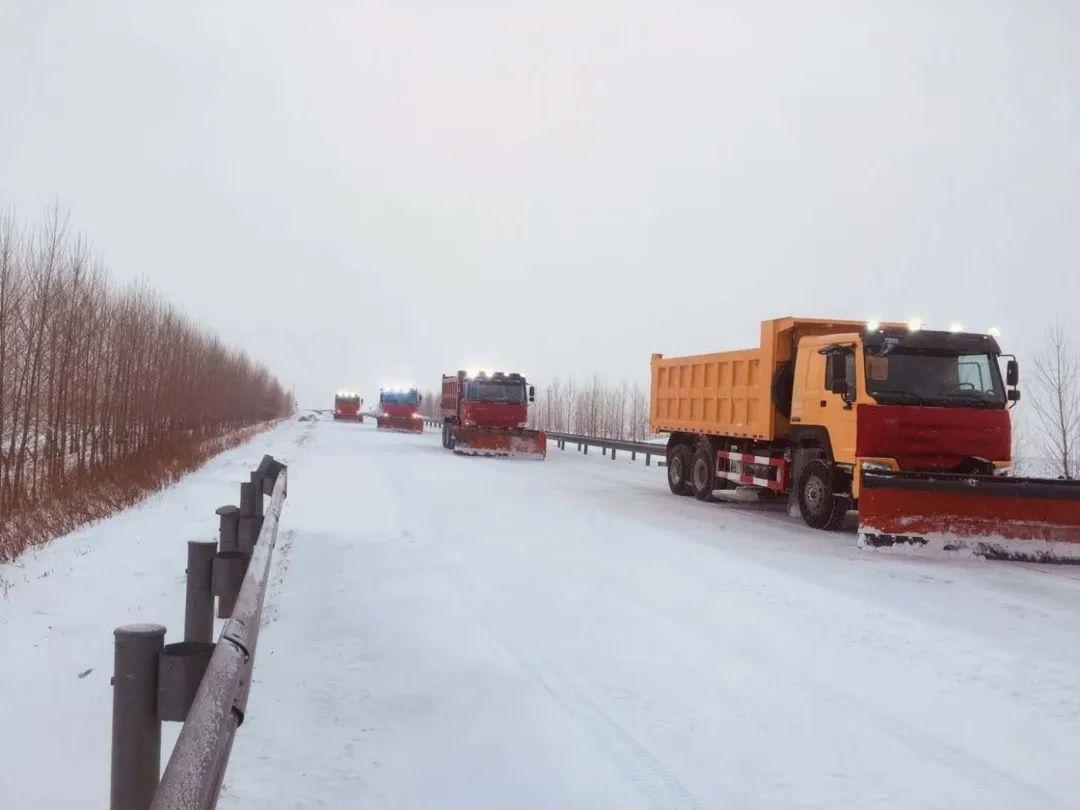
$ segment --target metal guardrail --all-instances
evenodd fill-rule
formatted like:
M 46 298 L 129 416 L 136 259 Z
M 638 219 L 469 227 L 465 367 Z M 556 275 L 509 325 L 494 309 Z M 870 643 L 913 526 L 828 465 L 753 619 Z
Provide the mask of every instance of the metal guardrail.
M 227 505 L 216 510 L 220 519 L 218 544 L 189 541 L 184 642 L 164 645 L 165 627 L 154 624 L 126 625 L 115 630 L 110 810 L 203 810 L 215 808 L 236 731 L 244 719 L 268 579 L 281 511 L 287 494 L 287 468 L 266 455 L 247 483 L 241 484 L 241 506 Z M 159 784 L 161 721 L 183 721 L 183 726 Z M 212 641 L 214 597 L 217 597 L 218 617 L 228 619 L 215 645 Z M 272 496 L 264 514 L 263 496 Z
M 559 449 L 565 450 L 566 444 L 577 444 L 577 450 L 588 454 L 589 447 L 600 447 L 605 456 L 610 449 L 611 458 L 615 459 L 618 451 L 630 452 L 632 460 L 636 460 L 638 454 L 644 454 L 647 466 L 651 465 L 651 458 L 656 455 L 665 461 L 659 462 L 662 467 L 666 462 L 666 444 L 616 439 L 610 439 L 550 431 L 544 431 L 549 440 L 554 439 Z M 442 428 L 442 420 L 425 417 L 423 421 L 426 427 Z
M 546 431 L 548 438 L 555 440 L 559 448 L 565 450 L 567 444 L 576 444 L 578 451 L 583 451 L 587 456 L 589 447 L 599 447 L 605 455 L 610 451 L 611 458 L 615 460 L 618 450 L 631 453 L 631 460 L 636 460 L 637 454 L 645 454 L 646 466 L 651 465 L 651 456 L 658 456 L 665 461 L 660 462 L 661 466 L 666 463 L 666 444 L 593 437 L 574 434 Z

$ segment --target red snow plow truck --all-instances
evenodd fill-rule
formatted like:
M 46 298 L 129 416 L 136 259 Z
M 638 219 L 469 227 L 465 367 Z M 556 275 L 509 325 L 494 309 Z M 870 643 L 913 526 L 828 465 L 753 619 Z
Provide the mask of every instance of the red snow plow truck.
M 546 433 L 526 428 L 528 404 L 534 400 L 534 390 L 520 374 L 499 372 L 470 374 L 459 370 L 456 375 L 445 375 L 442 380 L 441 412 L 443 417 L 443 446 L 459 454 L 540 459 L 546 457 Z
M 379 411 L 377 418 L 377 430 L 417 433 L 422 433 L 424 428 L 422 418 L 418 411 L 422 397 L 416 389 L 405 390 L 380 390 Z
M 333 418 L 336 420 L 341 420 L 363 422 L 363 414 L 359 411 L 363 401 L 358 394 L 351 392 L 340 392 L 335 395 Z
M 857 508 L 859 546 L 961 552 L 985 557 L 1054 562 L 1080 562 L 1080 481 L 1010 477 L 1011 432 L 1009 408 L 1019 400 L 1017 360 L 1002 353 L 994 335 L 922 329 L 920 323 L 886 324 L 788 317 L 762 322 L 759 348 L 675 358 L 652 355 L 650 423 L 655 432 L 668 432 L 668 483 L 673 493 L 710 501 L 717 490 L 750 485 L 777 497 L 787 495 L 810 527 L 839 529 L 848 511 Z

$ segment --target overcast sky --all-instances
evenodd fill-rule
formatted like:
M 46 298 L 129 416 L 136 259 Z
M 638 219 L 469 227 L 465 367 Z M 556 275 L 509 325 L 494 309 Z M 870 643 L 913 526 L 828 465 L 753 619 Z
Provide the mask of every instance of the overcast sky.
M 267 363 L 308 404 L 323 404 L 341 386 L 372 396 L 387 382 L 435 388 L 441 372 L 476 366 L 521 371 L 540 386 L 557 374 L 647 381 L 649 353 L 693 353 L 752 345 L 762 318 L 785 314 L 904 319 L 918 314 L 931 326 L 1001 327 L 1003 345 L 1027 357 L 1056 313 L 1072 316 L 1080 290 L 1080 2 L 586 2 L 117 2 L 6 0 L 0 4 L 0 203 L 31 219 L 58 198 L 120 281 L 142 277 L 198 319 Z

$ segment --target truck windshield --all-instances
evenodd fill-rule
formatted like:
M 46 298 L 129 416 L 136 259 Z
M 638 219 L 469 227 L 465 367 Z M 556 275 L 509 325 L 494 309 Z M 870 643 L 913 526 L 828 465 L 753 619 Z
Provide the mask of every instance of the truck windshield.
M 336 404 L 339 406 L 348 405 L 359 406 L 360 402 L 359 397 L 350 398 L 348 397 L 336 397 Z
M 866 354 L 866 392 L 880 402 L 890 404 L 919 404 L 950 407 L 1004 407 L 1005 399 L 1000 373 L 994 358 L 988 354 L 962 354 L 946 350 L 916 349 L 898 346 L 885 346 L 875 352 L 868 347 Z
M 484 381 L 473 381 L 467 383 L 466 399 L 476 401 L 515 403 L 522 403 L 526 401 L 524 383 L 511 383 Z
M 386 404 L 418 404 L 419 400 L 419 396 L 417 391 L 410 391 L 406 392 L 400 391 L 393 391 L 387 392 L 383 391 L 380 396 L 381 401 Z

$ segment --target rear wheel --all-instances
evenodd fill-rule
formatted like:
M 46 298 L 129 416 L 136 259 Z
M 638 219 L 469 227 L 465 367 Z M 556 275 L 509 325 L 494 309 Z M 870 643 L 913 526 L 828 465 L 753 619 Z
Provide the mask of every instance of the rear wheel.
M 445 436 L 444 441 L 444 446 L 448 449 L 453 450 L 455 443 L 453 432 L 453 423 L 449 422 L 445 422 L 444 425 Z
M 706 444 L 702 444 L 694 451 L 691 462 L 689 481 L 692 493 L 695 498 L 702 501 L 713 501 L 713 491 L 716 487 L 715 482 L 715 473 L 716 469 L 715 458 L 711 447 Z
M 667 474 L 669 486 L 672 493 L 683 496 L 692 494 L 688 479 L 691 463 L 691 455 L 690 448 L 684 444 L 677 444 L 669 449 L 667 457 Z
M 806 463 L 798 487 L 799 504 L 805 523 L 814 528 L 832 530 L 840 528 L 851 502 L 847 493 L 837 491 L 837 476 L 832 466 L 819 458 Z

